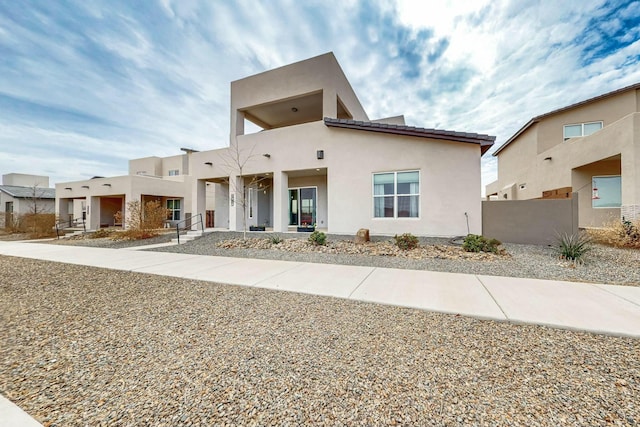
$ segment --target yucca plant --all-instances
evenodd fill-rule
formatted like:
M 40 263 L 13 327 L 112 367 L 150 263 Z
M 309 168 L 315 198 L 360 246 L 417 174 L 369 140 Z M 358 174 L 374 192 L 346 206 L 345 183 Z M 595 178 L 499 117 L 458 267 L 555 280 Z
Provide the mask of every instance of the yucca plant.
M 572 234 L 564 233 L 558 237 L 558 241 L 555 249 L 561 259 L 565 259 L 577 263 L 584 263 L 583 256 L 592 249 L 592 240 L 587 234 L 583 233 Z

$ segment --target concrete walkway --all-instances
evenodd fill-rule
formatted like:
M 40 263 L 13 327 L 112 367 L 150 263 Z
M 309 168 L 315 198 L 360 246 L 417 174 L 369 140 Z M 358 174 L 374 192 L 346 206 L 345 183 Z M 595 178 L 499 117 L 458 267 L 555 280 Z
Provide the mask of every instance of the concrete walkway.
M 462 314 L 479 318 L 534 324 L 613 335 L 640 338 L 640 287 L 634 287 L 464 274 L 368 267 L 193 255 L 157 252 L 139 251 L 140 247 L 125 249 L 112 249 L 56 245 L 28 242 L 0 242 L 0 255 L 12 256 L 207 281 L 320 295 L 448 313 Z M 0 425 L 32 427 L 41 425 L 0 395 Z

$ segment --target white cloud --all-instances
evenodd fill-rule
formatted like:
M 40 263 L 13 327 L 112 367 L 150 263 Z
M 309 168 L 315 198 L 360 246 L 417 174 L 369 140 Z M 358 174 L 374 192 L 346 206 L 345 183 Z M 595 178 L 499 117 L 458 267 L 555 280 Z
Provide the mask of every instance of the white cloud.
M 15 13 L 8 2 L 0 6 L 0 49 L 8 53 L 0 64 L 0 125 L 6 133 L 0 133 L 0 159 L 0 168 L 18 167 L 52 175 L 52 181 L 127 171 L 126 159 L 154 155 L 174 155 L 182 145 L 203 150 L 226 146 L 229 132 L 229 87 L 230 81 L 333 50 L 371 119 L 404 113 L 410 125 L 495 134 L 500 145 L 533 116 L 639 81 L 640 28 L 625 28 L 626 45 L 585 64 L 583 48 L 603 37 L 588 27 L 590 17 L 601 17 L 604 0 L 586 0 L 582 2 L 482 0 L 432 2 L 401 0 L 383 0 L 375 2 L 335 1 L 214 2 L 191 0 L 158 0 L 157 7 L 148 2 L 143 10 L 127 4 L 97 0 L 48 8 L 47 3 L 32 7 L 34 15 Z M 13 123 L 2 110 L 3 93 L 33 106 L 35 112 L 24 111 L 25 122 Z M 44 140 L 57 147 L 41 157 L 49 161 L 29 162 L 12 147 L 42 149 Z M 622 18 L 636 16 L 640 2 L 633 2 L 607 23 L 609 31 L 619 27 Z M 495 176 L 495 158 L 483 159 L 483 181 Z M 75 160 L 78 146 L 94 161 Z M 112 154 L 108 161 L 99 157 L 106 146 Z M 54 117 L 41 118 L 41 110 L 50 108 Z M 56 122 L 59 110 L 66 120 Z

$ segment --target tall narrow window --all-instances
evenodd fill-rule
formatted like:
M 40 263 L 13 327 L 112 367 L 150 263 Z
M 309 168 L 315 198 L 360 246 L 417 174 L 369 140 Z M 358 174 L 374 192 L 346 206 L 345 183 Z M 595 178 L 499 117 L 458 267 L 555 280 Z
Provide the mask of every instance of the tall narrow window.
M 373 174 L 374 217 L 379 218 L 417 218 L 419 215 L 419 171 L 408 171 L 404 172 L 393 172 Z

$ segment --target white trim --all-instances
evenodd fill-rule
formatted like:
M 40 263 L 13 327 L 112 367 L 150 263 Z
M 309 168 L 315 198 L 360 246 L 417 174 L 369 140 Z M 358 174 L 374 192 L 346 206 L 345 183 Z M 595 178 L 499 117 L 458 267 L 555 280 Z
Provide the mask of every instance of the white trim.
M 618 175 L 593 175 L 591 178 L 591 191 L 593 195 L 593 191 L 594 179 L 597 178 L 610 178 L 619 177 L 621 186 L 620 188 L 622 192 L 622 175 L 620 174 Z M 622 199 L 620 206 L 593 206 L 593 200 L 592 198 L 591 208 L 594 209 L 621 209 L 622 205 Z
M 585 125 L 595 124 L 598 123 L 601 125 L 599 130 L 600 130 L 605 127 L 604 126 L 604 122 L 602 121 L 590 121 L 592 122 L 587 122 L 568 124 L 563 125 L 563 135 L 564 141 L 574 138 L 582 137 L 586 136 L 584 131 Z M 570 126 L 581 126 L 581 135 L 577 136 L 570 137 L 566 137 L 566 128 Z
M 422 178 L 420 169 L 408 169 L 406 170 L 383 171 L 377 172 L 372 172 L 371 176 L 372 204 L 371 218 L 374 220 L 421 220 L 422 209 L 421 206 Z M 375 199 L 378 198 L 391 197 L 391 195 L 375 195 L 375 175 L 384 174 L 394 173 L 394 192 L 393 196 L 394 204 L 394 217 L 375 217 Z M 397 180 L 397 173 L 416 172 L 418 173 L 418 179 L 419 193 L 405 194 L 398 195 L 397 190 L 398 181 Z M 414 217 L 399 217 L 397 212 L 398 208 L 398 196 L 418 196 L 418 216 Z

